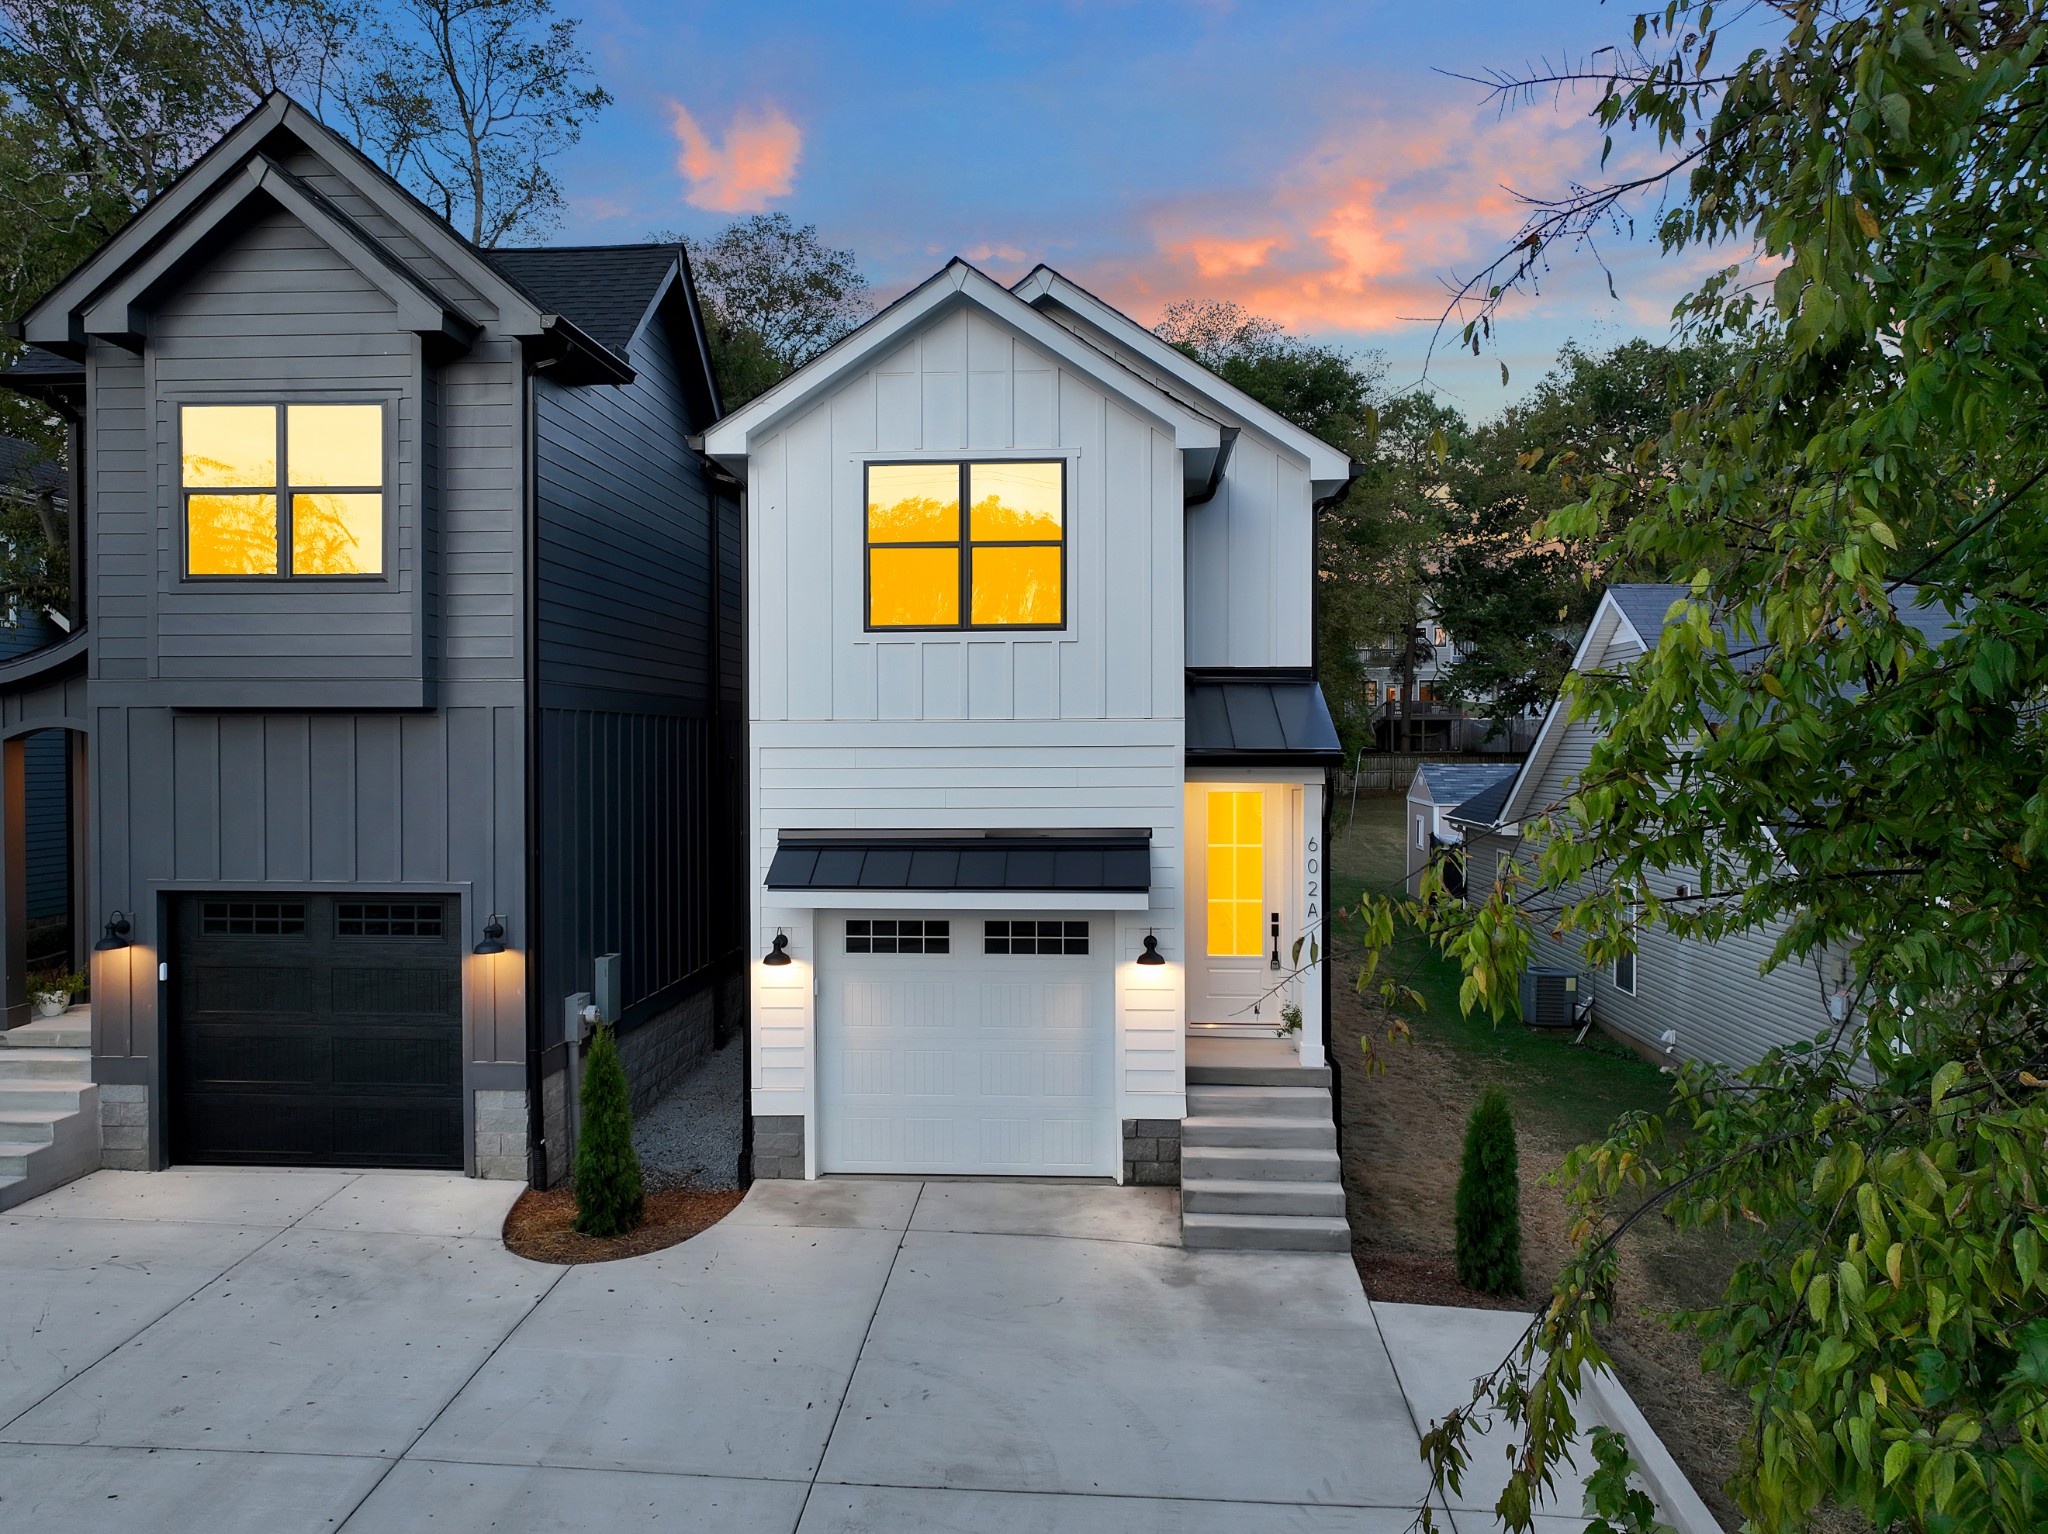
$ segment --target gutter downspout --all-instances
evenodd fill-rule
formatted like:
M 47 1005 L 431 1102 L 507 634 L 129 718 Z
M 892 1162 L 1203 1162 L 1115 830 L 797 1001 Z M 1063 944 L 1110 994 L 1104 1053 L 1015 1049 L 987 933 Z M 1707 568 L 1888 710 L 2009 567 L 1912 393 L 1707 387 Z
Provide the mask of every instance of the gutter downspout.
M 1321 940 L 1324 959 L 1320 974 L 1324 1055 L 1329 1067 L 1333 1116 L 1342 1149 L 1342 1072 L 1333 1049 L 1334 1009 L 1334 914 L 1333 884 L 1334 852 L 1332 837 L 1335 772 L 1325 766 L 1325 792 L 1323 796 L 1322 841 L 1324 850 L 1325 890 Z M 1347 479 L 1328 496 L 1312 502 L 1311 533 L 1311 673 L 1320 688 L 1322 590 L 1319 573 L 1320 521 L 1323 513 L 1344 500 L 1366 467 L 1352 458 Z
M 545 1124 L 543 1055 L 545 1032 L 540 956 L 542 865 L 539 783 L 540 694 L 538 672 L 540 541 L 538 519 L 537 460 L 537 375 L 531 363 L 522 369 L 521 517 L 526 569 L 523 595 L 524 791 L 524 926 L 529 1185 L 538 1188 L 548 1187 L 548 1147 Z
M 1214 498 L 1224 475 L 1236 441 L 1240 434 L 1240 428 L 1225 426 L 1220 428 L 1220 440 L 1219 449 L 1206 484 L 1201 493 L 1195 496 L 1184 498 L 1184 508 L 1205 504 Z

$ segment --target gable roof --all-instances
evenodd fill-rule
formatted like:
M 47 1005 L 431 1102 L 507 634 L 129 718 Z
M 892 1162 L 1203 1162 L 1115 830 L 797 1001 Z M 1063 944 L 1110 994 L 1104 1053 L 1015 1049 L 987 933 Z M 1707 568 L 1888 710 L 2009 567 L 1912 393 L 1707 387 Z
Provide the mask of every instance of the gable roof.
M 1222 426 L 1050 319 L 959 257 L 767 391 L 720 420 L 704 434 L 705 453 L 736 469 L 744 461 L 756 436 L 773 429 L 818 396 L 934 319 L 970 304 L 1170 428 L 1183 455 L 1183 480 L 1193 489 L 1205 483 L 1223 444 Z
M 140 345 L 127 304 L 172 281 L 184 262 L 199 258 L 210 235 L 259 194 L 300 218 L 401 307 L 430 297 L 445 312 L 442 333 L 459 347 L 482 322 L 569 364 L 572 376 L 619 383 L 632 380 L 623 345 L 664 289 L 664 274 L 676 263 L 674 247 L 630 246 L 616 259 L 582 251 L 581 269 L 597 285 L 588 293 L 575 289 L 576 260 L 541 261 L 528 252 L 487 252 L 474 245 L 358 150 L 285 94 L 274 91 L 100 247 L 84 259 L 29 310 L 14 330 L 18 337 L 55 353 L 82 357 L 87 334 L 103 334 L 124 345 Z M 386 236 L 359 221 L 278 161 L 294 146 L 302 146 L 416 246 L 437 260 L 463 292 L 445 292 L 397 256 Z M 637 292 L 646 302 L 629 320 L 621 313 Z M 616 345 L 584 328 L 586 318 L 617 339 Z M 408 327 L 425 329 L 421 314 L 407 313 Z M 463 293 L 481 296 L 472 312 Z M 533 291 L 525 278 L 536 277 L 544 291 Z M 668 255 L 653 273 L 657 249 Z
M 1040 264 L 1011 290 L 1034 307 L 1058 306 L 1131 350 L 1148 363 L 1164 371 L 1193 396 L 1194 403 L 1251 427 L 1306 459 L 1317 497 L 1333 493 L 1354 475 L 1350 456 L 1287 419 L 1049 266 Z
M 1580 672 L 1596 648 L 1603 652 L 1616 631 L 1626 628 L 1647 655 L 1661 643 L 1674 605 L 1692 594 L 1689 587 L 1670 583 L 1616 583 L 1605 590 L 1569 668 Z M 1528 814 L 1531 789 L 1554 755 L 1568 726 L 1566 701 L 1561 697 L 1553 700 L 1533 745 L 1498 806 L 1488 807 L 1476 799 L 1460 805 L 1457 819 L 1475 824 L 1481 809 L 1491 808 L 1492 818 L 1484 824 L 1495 829 L 1512 825 Z M 1920 587 L 1904 584 L 1889 596 L 1893 613 L 1902 622 L 1915 629 L 1929 645 L 1937 645 L 1961 631 L 1958 622 L 1948 614 L 1923 602 Z M 1761 644 L 1735 640 L 1722 620 L 1715 622 L 1732 649 L 1737 642 L 1750 646 L 1743 654 L 1762 654 Z
M 1417 767 L 1416 781 L 1428 795 L 1430 802 L 1449 811 L 1487 790 L 1499 788 L 1503 794 L 1519 770 L 1519 762 L 1509 761 L 1493 763 L 1462 763 L 1426 762 Z
M 622 357 L 680 258 L 678 246 L 650 243 L 610 246 L 495 248 L 482 252 L 488 262 L 536 300 L 543 309 L 564 315 L 594 340 Z

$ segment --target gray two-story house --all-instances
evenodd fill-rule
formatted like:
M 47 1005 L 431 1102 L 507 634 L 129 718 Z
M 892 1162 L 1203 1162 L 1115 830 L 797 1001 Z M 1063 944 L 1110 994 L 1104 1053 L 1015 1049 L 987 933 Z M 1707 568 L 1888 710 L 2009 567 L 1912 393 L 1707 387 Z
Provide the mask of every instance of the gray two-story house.
M 615 1022 L 643 1105 L 736 1023 L 740 994 L 740 501 L 687 441 L 719 414 L 686 259 L 674 246 L 479 250 L 292 101 L 274 95 L 31 310 L 17 328 L 31 349 L 3 380 L 46 401 L 72 430 L 80 619 L 64 642 L 0 664 L 0 739 L 58 727 L 77 734 L 88 780 L 91 1076 L 72 1096 L 108 1166 L 190 1163 L 438 1167 L 552 1183 L 566 1172 L 564 1017 L 602 955 L 616 954 Z M 42 1131 L 0 1109 L 0 1143 Z M 9 954 L 6 1003 L 19 1021 L 23 978 Z

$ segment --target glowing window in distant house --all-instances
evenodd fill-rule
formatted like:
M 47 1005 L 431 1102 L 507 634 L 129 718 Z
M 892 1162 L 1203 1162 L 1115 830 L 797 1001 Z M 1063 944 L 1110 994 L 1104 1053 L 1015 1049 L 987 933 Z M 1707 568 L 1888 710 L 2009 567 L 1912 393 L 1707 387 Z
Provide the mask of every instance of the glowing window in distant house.
M 1064 625 L 1065 465 L 1059 461 L 941 462 L 937 463 L 873 463 L 866 470 L 867 628 L 1049 629 Z
M 385 572 L 385 430 L 382 404 L 182 405 L 179 414 L 179 452 L 185 526 L 184 572 L 188 577 L 379 576 Z
M 1260 790 L 1213 790 L 1208 793 L 1207 935 L 1206 952 L 1211 956 L 1257 956 L 1263 954 L 1264 864 L 1264 794 Z

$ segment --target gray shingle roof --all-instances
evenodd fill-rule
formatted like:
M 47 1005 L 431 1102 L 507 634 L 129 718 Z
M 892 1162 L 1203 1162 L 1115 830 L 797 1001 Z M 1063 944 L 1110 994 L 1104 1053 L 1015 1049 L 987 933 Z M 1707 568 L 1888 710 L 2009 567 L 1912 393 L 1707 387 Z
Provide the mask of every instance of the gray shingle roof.
M 61 499 L 68 495 L 68 477 L 62 466 L 29 444 L 18 439 L 0 436 L 0 493 L 12 493 L 25 488 L 49 493 Z
M 670 269 L 680 257 L 677 246 L 666 244 L 491 249 L 480 252 L 485 260 L 525 291 L 545 310 L 564 316 L 593 339 L 623 357 L 628 344 Z
M 1487 827 L 1497 824 L 1516 779 L 1516 769 L 1511 771 L 1494 784 L 1460 802 L 1449 817 L 1468 825 Z
M 1519 769 L 1519 761 L 1494 763 L 1424 763 L 1416 771 L 1428 792 L 1431 802 L 1447 809 L 1456 806 L 1499 783 L 1511 780 Z

